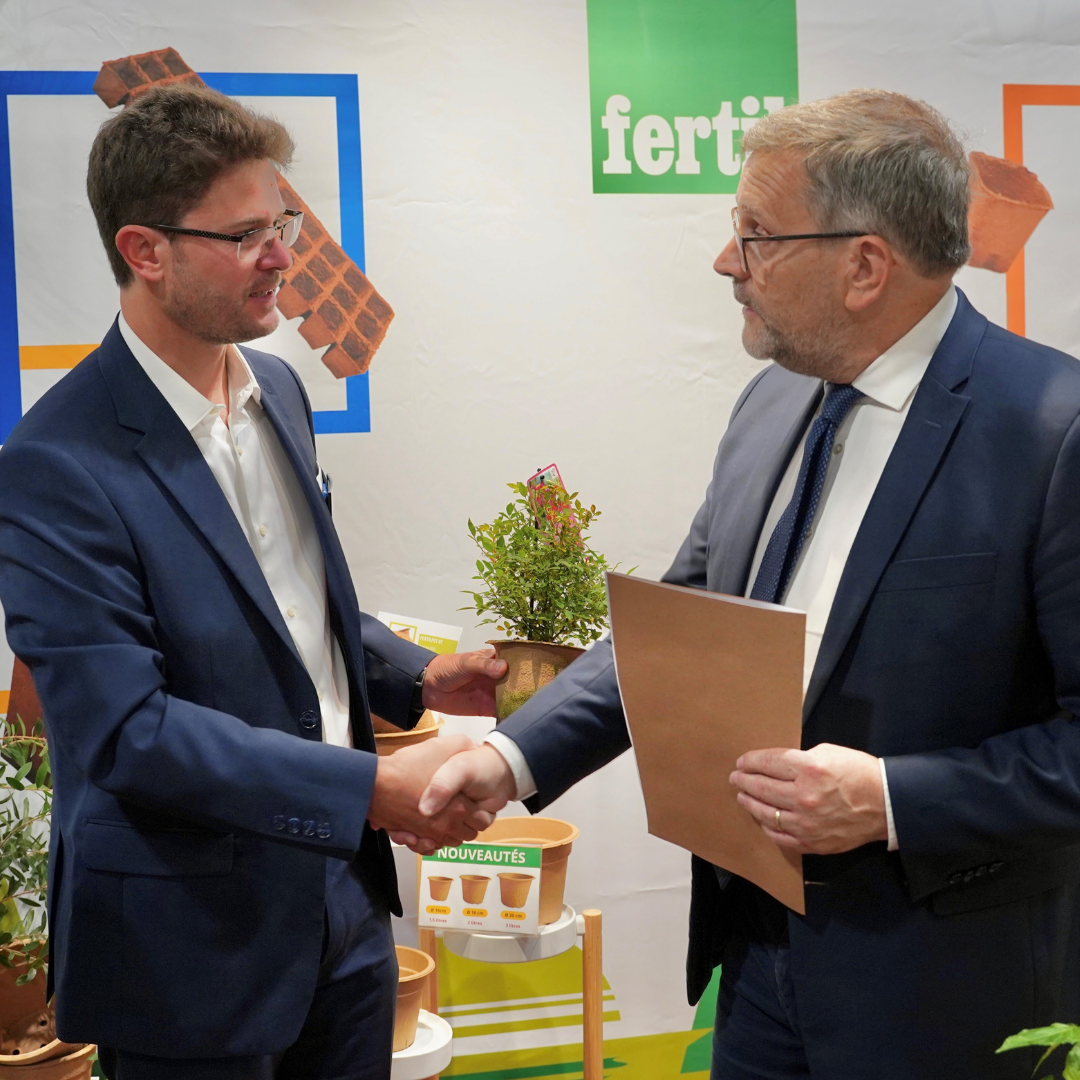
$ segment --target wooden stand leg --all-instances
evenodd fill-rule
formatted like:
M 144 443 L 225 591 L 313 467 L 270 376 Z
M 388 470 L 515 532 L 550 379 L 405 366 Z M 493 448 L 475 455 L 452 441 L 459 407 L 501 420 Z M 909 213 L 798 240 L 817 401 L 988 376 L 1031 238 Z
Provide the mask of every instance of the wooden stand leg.
M 434 930 L 421 928 L 418 932 L 420 950 L 432 958 L 436 965 L 426 981 L 421 1007 L 433 1014 L 438 1015 L 438 983 L 437 944 Z
M 603 1080 L 603 984 L 602 961 L 602 916 L 600 910 L 590 909 L 582 912 L 584 925 L 583 946 L 583 1012 L 584 1080 Z

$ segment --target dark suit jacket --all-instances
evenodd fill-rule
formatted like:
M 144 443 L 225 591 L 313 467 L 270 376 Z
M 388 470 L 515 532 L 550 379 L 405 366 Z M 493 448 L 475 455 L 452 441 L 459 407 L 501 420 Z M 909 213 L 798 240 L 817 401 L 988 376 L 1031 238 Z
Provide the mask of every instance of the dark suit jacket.
M 1006 1035 L 1022 1027 L 1075 1017 L 1079 1004 L 1075 929 L 1080 846 L 1080 363 L 989 324 L 961 294 L 956 314 L 930 364 L 854 543 L 837 592 L 804 705 L 804 748 L 829 741 L 885 757 L 900 852 L 876 843 L 841 856 L 805 859 L 808 915 L 788 918 L 800 1020 L 823 1077 L 868 1067 L 819 1048 L 811 1036 L 849 1045 L 856 1030 L 881 1062 L 894 1054 L 899 1075 L 935 1076 L 950 1064 L 988 1078 L 1018 1065 L 990 1053 Z M 737 403 L 704 501 L 665 581 L 743 596 L 760 530 L 786 464 L 796 451 L 821 394 L 821 382 L 771 366 L 753 380 Z M 538 785 L 538 808 L 628 747 L 609 642 L 599 644 L 499 727 L 523 750 Z M 711 867 L 694 858 L 688 971 L 689 1000 L 699 998 L 728 938 L 725 898 Z
M 168 1057 L 268 1054 L 294 1042 L 313 996 L 323 939 L 325 858 L 360 859 L 390 905 L 398 906 L 390 842 L 364 823 L 377 761 L 368 708 L 404 724 L 416 677 L 433 655 L 400 639 L 358 608 L 346 561 L 318 486 L 310 408 L 296 373 L 274 356 L 243 349 L 262 389 L 262 402 L 300 479 L 323 546 L 331 620 L 349 670 L 354 751 L 323 744 L 317 695 L 244 534 L 194 440 L 130 353 L 115 324 L 102 345 L 33 407 L 0 451 L 0 591 L 12 650 L 29 665 L 43 705 L 55 776 L 50 878 L 51 976 L 57 989 L 59 1037 Z

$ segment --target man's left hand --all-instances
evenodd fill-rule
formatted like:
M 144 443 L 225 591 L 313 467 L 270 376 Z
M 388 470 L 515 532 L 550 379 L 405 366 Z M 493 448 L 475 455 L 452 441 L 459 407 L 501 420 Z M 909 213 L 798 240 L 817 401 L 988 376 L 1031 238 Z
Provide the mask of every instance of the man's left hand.
M 473 652 L 437 655 L 427 666 L 423 683 L 422 700 L 425 708 L 454 715 L 495 716 L 495 683 L 507 673 L 506 661 L 494 659 L 494 650 L 479 650 Z
M 806 751 L 791 749 L 770 749 L 750 752 L 739 758 L 729 780 L 739 790 L 738 801 L 747 809 L 771 840 L 783 849 L 802 854 L 837 854 L 870 842 L 889 839 L 879 759 L 861 751 L 826 743 Z

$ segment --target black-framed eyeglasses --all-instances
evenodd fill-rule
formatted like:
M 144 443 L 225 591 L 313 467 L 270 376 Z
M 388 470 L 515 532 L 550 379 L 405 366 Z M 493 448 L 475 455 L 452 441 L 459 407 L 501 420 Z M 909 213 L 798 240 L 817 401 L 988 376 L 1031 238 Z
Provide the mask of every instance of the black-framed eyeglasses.
M 280 224 L 253 230 L 238 234 L 228 234 L 174 226 L 160 225 L 150 227 L 172 233 L 235 243 L 237 247 L 237 257 L 242 261 L 254 261 L 268 253 L 276 234 L 286 247 L 291 247 L 299 236 L 303 221 L 303 211 L 286 209 L 284 213 L 286 220 Z
M 739 227 L 739 214 L 737 207 L 732 209 L 732 221 L 736 245 L 740 258 L 743 273 L 750 274 L 744 245 L 754 242 L 774 242 L 800 240 L 848 238 L 870 235 L 864 232 L 838 232 L 757 236 L 746 237 L 740 234 Z

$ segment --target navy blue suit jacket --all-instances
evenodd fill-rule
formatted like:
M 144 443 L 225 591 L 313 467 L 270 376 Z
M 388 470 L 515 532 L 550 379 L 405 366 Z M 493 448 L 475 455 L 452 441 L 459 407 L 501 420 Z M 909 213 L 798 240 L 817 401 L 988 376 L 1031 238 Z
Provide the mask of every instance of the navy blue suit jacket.
M 900 851 L 875 843 L 841 856 L 805 858 L 808 915 L 789 917 L 793 970 L 804 1034 L 845 1029 L 837 1048 L 895 1018 L 898 1044 L 890 1051 L 888 1031 L 874 1036 L 878 1067 L 894 1052 L 899 1075 L 936 1076 L 950 1061 L 982 1078 L 1016 1065 L 991 1054 L 1005 1036 L 1022 1027 L 1075 1017 L 1080 1005 L 1076 928 L 1080 838 L 1080 363 L 987 323 L 961 293 L 956 314 L 929 366 L 849 554 L 805 700 L 803 746 L 831 741 L 885 758 Z M 665 581 L 742 596 L 765 514 L 821 395 L 821 383 L 771 365 L 752 381 L 735 407 L 705 500 Z M 608 641 L 585 655 L 499 727 L 521 747 L 538 785 L 537 808 L 629 747 Z M 691 1002 L 700 996 L 727 941 L 730 922 L 713 868 L 694 859 L 688 983 Z M 820 1076 L 852 1075 L 852 1062 L 818 1048 Z M 923 1030 L 926 1061 L 912 1059 L 913 1023 Z
M 12 649 L 30 668 L 44 708 L 54 771 L 50 889 L 51 959 L 59 1037 L 167 1057 L 269 1054 L 296 1039 L 313 995 L 322 946 L 326 857 L 360 860 L 391 908 L 398 906 L 390 842 L 365 824 L 377 760 L 369 710 L 404 725 L 416 677 L 433 655 L 400 639 L 358 608 L 345 558 L 318 486 L 310 407 L 298 378 L 284 361 L 243 349 L 262 390 L 262 402 L 308 498 L 325 559 L 331 622 L 348 664 L 354 751 L 323 744 L 318 697 L 235 515 L 190 434 L 135 360 L 115 324 L 100 347 L 29 410 L 0 452 L 0 594 Z

